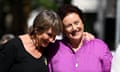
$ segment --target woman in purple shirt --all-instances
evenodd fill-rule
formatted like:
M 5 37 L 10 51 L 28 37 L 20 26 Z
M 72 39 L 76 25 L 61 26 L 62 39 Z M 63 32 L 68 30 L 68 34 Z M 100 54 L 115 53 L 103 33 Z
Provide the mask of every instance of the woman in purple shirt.
M 75 6 L 71 5 L 64 5 L 58 9 L 58 13 L 60 16 L 63 22 L 64 27 L 63 36 L 64 34 L 63 40 L 57 41 L 54 44 L 50 45 L 48 62 L 49 66 L 50 72 L 110 72 L 111 63 L 112 55 L 108 47 L 103 41 L 99 39 L 95 39 L 88 41 L 83 38 L 84 26 L 84 22 L 82 14 L 82 11 Z

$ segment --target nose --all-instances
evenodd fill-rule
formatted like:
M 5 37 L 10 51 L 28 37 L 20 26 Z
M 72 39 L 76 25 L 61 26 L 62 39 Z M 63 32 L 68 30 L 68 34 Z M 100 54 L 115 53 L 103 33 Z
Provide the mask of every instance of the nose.
M 55 40 L 54 36 L 53 38 L 52 36 L 50 39 L 49 37 L 49 42 L 54 42 Z
M 78 28 L 73 24 L 72 25 L 72 29 L 75 30 Z

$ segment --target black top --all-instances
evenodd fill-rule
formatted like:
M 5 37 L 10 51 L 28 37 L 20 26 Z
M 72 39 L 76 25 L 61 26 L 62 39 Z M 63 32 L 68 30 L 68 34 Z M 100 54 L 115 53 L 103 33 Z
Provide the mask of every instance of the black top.
M 0 49 L 0 72 L 48 72 L 48 68 L 46 64 L 45 63 L 45 58 L 43 55 L 41 58 L 37 59 L 35 58 L 26 51 L 23 45 L 21 40 L 17 37 L 17 38 L 11 40 L 7 43 L 1 46 Z

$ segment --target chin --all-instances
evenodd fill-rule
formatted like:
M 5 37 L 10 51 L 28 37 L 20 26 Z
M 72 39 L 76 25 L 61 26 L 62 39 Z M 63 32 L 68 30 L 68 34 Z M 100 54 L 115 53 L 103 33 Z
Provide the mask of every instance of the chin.
M 81 36 L 75 36 L 77 37 L 73 37 L 70 39 L 78 40 L 82 38 Z
M 47 47 L 49 45 L 47 44 L 43 44 L 42 47 Z

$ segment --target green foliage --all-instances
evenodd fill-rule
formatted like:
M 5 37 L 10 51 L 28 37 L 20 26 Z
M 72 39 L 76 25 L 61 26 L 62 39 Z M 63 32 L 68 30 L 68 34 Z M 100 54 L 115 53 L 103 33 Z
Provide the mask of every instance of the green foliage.
M 43 8 L 51 9 L 55 10 L 57 7 L 56 2 L 55 4 L 54 0 L 37 0 L 40 7 L 45 7 Z

